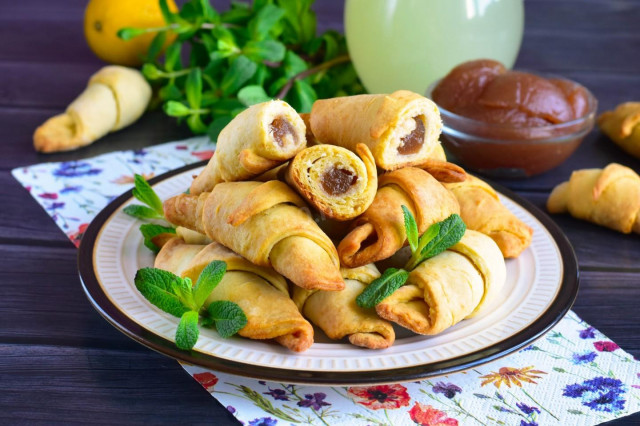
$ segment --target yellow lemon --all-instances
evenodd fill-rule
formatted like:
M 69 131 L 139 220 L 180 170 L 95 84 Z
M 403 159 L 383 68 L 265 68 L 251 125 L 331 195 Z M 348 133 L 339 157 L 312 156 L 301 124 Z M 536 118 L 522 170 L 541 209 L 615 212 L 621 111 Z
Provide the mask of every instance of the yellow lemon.
M 129 66 L 136 66 L 142 64 L 142 58 L 146 53 L 156 33 L 143 34 L 128 41 L 121 40 L 117 35 L 118 30 L 125 27 L 142 28 L 151 28 L 162 27 L 166 25 L 162 16 L 158 0 L 90 0 L 85 11 L 84 22 L 85 37 L 89 46 L 96 55 L 103 60 L 110 63 Z M 173 0 L 167 0 L 170 10 L 174 12 L 178 10 Z M 169 33 L 164 47 L 175 39 L 175 34 Z

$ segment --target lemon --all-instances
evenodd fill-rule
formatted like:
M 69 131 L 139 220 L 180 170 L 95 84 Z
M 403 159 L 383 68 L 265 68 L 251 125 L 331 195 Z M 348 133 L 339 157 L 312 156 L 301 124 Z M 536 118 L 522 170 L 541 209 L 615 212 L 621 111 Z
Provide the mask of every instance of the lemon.
M 143 63 L 142 58 L 146 53 L 156 33 L 143 34 L 128 41 L 121 40 L 117 35 L 118 30 L 125 27 L 142 28 L 151 28 L 162 27 L 166 25 L 160 9 L 158 0 L 90 0 L 85 11 L 84 22 L 85 37 L 91 50 L 101 59 L 110 63 L 128 66 L 137 66 Z M 177 7 L 173 0 L 166 0 L 171 11 L 177 11 Z M 164 47 L 173 41 L 175 34 L 169 33 Z

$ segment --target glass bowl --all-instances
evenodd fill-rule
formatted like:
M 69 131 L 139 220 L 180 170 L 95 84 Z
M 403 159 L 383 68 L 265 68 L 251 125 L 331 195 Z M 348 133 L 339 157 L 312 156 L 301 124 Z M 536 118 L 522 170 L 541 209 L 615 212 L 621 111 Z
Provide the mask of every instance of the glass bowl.
M 587 88 L 573 81 L 555 76 L 533 73 L 546 78 L 560 79 L 586 91 L 588 105 L 586 114 L 578 119 L 558 124 L 535 127 L 525 127 L 509 124 L 494 124 L 468 118 L 451 112 L 439 107 L 443 125 L 441 141 L 448 152 L 454 155 L 466 168 L 488 176 L 504 178 L 524 178 L 540 174 L 556 167 L 566 160 L 578 147 L 584 138 L 594 127 L 597 104 L 597 100 Z M 431 98 L 432 91 L 440 81 L 435 81 L 427 90 L 426 97 Z

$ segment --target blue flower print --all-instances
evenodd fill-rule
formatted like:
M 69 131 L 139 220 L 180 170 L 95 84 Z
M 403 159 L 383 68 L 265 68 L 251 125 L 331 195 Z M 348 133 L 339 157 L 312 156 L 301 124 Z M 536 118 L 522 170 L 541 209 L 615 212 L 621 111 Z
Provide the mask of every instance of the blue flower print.
M 100 174 L 102 170 L 97 168 L 92 168 L 91 164 L 87 162 L 75 161 L 69 162 L 64 162 L 52 173 L 58 177 L 64 177 L 68 178 L 71 177 L 90 176 Z
M 269 392 L 263 392 L 263 394 L 265 394 L 269 395 L 275 399 L 276 400 L 289 401 L 289 399 L 285 390 L 279 389 L 271 389 L 269 386 Z
M 579 332 L 579 337 L 582 339 L 590 339 L 595 338 L 595 328 L 591 326 L 589 326 L 589 327 Z
M 597 377 L 578 384 L 567 385 L 564 389 L 563 395 L 573 398 L 581 398 L 583 405 L 595 411 L 610 412 L 619 411 L 624 409 L 625 399 L 621 398 L 625 391 L 625 386 L 620 380 L 606 377 Z
M 83 188 L 83 187 L 79 185 L 74 185 L 76 186 L 66 186 L 58 192 L 61 194 L 74 193 L 80 192 Z
M 571 360 L 574 365 L 579 365 L 588 363 L 593 362 L 597 355 L 595 352 L 591 351 L 587 351 L 583 353 L 574 353 Z
M 237 410 L 232 406 L 230 405 L 225 408 L 232 414 L 235 414 Z
M 274 419 L 269 417 L 265 417 L 261 418 L 255 419 L 249 422 L 249 426 L 274 426 L 277 424 L 277 420 Z
M 462 388 L 452 383 L 445 384 L 444 382 L 438 382 L 432 389 L 434 393 L 439 393 L 443 394 L 446 398 L 450 399 L 454 398 L 456 394 L 462 392 Z
M 519 402 L 515 404 L 523 413 L 529 415 L 533 413 L 534 412 L 540 413 L 540 409 L 536 407 L 529 406 L 523 403 Z
M 538 426 L 538 423 L 534 421 L 532 421 L 528 422 L 524 420 L 521 420 L 520 422 L 520 426 Z
M 327 397 L 325 393 L 315 393 L 312 395 L 307 393 L 304 400 L 298 402 L 297 405 L 301 407 L 309 407 L 317 411 L 320 410 L 322 406 L 327 406 L 331 404 L 323 400 Z

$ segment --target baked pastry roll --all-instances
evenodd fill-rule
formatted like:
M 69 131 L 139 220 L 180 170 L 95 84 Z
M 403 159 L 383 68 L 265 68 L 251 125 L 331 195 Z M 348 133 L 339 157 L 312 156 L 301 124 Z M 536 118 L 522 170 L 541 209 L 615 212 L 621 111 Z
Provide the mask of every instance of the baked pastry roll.
M 376 310 L 379 316 L 409 329 L 415 333 L 429 335 L 437 334 L 466 318 L 472 317 L 482 312 L 500 293 L 506 278 L 506 266 L 500 251 L 494 241 L 485 235 L 468 229 L 460 242 L 436 256 L 424 261 L 410 273 L 407 283 L 377 305 Z
M 237 334 L 250 339 L 273 339 L 280 344 L 296 352 L 301 352 L 309 348 L 313 342 L 313 329 L 309 322 L 304 319 L 289 295 L 288 287 L 285 279 L 270 268 L 257 266 L 216 242 L 208 245 L 188 244 L 179 238 L 173 238 L 163 246 L 156 258 L 154 266 L 174 273 L 183 277 L 188 277 L 195 283 L 202 270 L 213 260 L 223 260 L 227 265 L 227 271 L 218 285 L 212 292 L 205 303 L 205 307 L 215 301 L 222 300 L 231 301 L 239 305 L 247 317 L 247 323 Z
M 375 262 L 390 257 L 406 243 L 406 235 L 402 205 L 406 206 L 414 216 L 420 233 L 424 232 L 432 224 L 443 220 L 460 210 L 457 200 L 449 191 L 426 171 L 410 167 L 389 172 L 379 176 L 379 188 L 372 204 L 361 216 L 354 220 L 352 231 L 344 237 L 337 247 L 342 265 L 353 268 Z
M 531 228 L 519 219 L 507 208 L 501 203 L 497 193 L 492 187 L 483 181 L 467 173 L 466 181 L 455 183 L 445 183 L 445 187 L 455 195 L 460 205 L 460 215 L 468 229 L 478 231 L 491 237 L 497 244 L 505 258 L 515 258 L 531 244 L 533 232 Z
M 367 285 L 381 275 L 373 263 L 359 268 L 341 270 L 346 284 L 344 289 L 340 291 L 307 290 L 297 287 L 293 288 L 293 299 L 300 310 L 310 321 L 324 331 L 327 336 L 332 339 L 340 339 L 346 336 L 353 345 L 374 349 L 383 349 L 391 346 L 395 339 L 395 333 L 391 324 L 387 321 L 380 319 L 373 308 L 368 309 L 362 308 L 356 304 L 356 298 L 365 289 Z
M 547 208 L 550 213 L 569 213 L 576 218 L 585 220 L 625 233 L 640 233 L 640 176 L 630 168 L 615 163 L 611 163 L 603 169 L 585 169 L 574 171 L 569 180 L 560 184 L 554 188 L 547 201 Z
M 44 124 L 37 128 L 34 134 L 34 146 L 37 151 L 48 153 L 52 152 L 72 150 L 90 144 L 110 132 L 118 130 L 131 124 L 141 116 L 146 109 L 151 97 L 151 88 L 139 71 L 135 69 L 113 65 L 104 67 L 91 77 L 87 87 L 67 108 L 66 112 L 48 119 Z
M 640 102 L 627 102 L 619 105 L 612 111 L 607 111 L 601 114 L 597 120 L 600 129 L 620 147 L 631 155 L 640 158 Z
M 216 185 L 211 193 L 204 193 L 199 196 L 182 194 L 164 201 L 164 212 L 168 222 L 203 233 L 260 266 L 270 266 L 299 286 L 310 289 L 340 290 L 345 287 L 339 269 L 339 262 L 335 246 L 314 221 L 302 208 L 306 208 L 304 201 L 285 183 L 278 181 L 263 182 L 229 182 Z
M 377 166 L 385 170 L 393 170 L 403 167 L 419 164 L 429 157 L 439 144 L 438 140 L 442 125 L 438 108 L 431 100 L 412 92 L 401 90 L 391 94 L 361 95 L 320 100 L 315 101 L 312 108 L 310 120 L 312 132 L 319 142 L 342 146 L 354 151 L 358 143 L 364 143 L 369 147 L 375 159 Z
M 304 198 L 322 214 L 330 218 L 340 220 L 346 220 L 354 218 L 366 210 L 373 201 L 377 188 L 378 180 L 375 162 L 369 148 L 363 144 L 358 144 L 355 149 L 360 158 L 346 148 L 324 144 L 307 148 L 299 152 L 290 163 L 286 176 L 286 181 Z
M 215 155 L 210 159 L 206 167 L 192 182 L 190 193 L 195 195 L 212 190 L 216 183 L 247 180 L 275 167 L 291 158 L 306 145 L 304 122 L 293 108 L 282 100 L 274 100 L 251 106 L 236 116 L 220 133 L 217 140 Z

